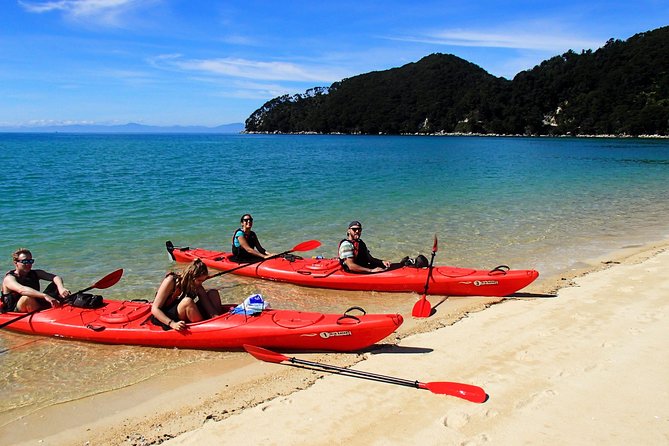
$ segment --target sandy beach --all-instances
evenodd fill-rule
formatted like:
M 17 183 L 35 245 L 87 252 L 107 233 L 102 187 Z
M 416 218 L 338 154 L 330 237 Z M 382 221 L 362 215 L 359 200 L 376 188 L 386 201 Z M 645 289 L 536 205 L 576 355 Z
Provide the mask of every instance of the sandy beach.
M 234 366 L 223 361 L 181 369 L 152 381 L 41 410 L 2 427 L 0 434 L 2 444 L 47 445 L 98 445 L 305 444 L 401 445 L 564 444 L 669 444 L 669 325 L 667 321 L 669 306 L 669 245 L 665 243 L 623 251 L 599 260 L 571 277 L 562 276 L 516 297 L 504 299 L 430 297 L 437 313 L 428 319 L 409 319 L 396 335 L 387 339 L 382 347 L 359 354 L 289 354 L 298 358 L 424 382 L 456 381 L 483 387 L 490 398 L 482 404 L 418 389 L 319 372 L 282 364 L 263 363 L 248 356 Z

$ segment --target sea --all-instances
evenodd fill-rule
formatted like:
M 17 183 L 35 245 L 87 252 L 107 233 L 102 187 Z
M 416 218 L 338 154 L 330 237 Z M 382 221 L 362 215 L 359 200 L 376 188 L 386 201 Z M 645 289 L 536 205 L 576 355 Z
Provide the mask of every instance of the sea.
M 436 136 L 392 136 L 197 134 L 0 134 L 0 153 L 4 162 L 0 173 L 0 268 L 12 269 L 11 253 L 22 246 L 32 250 L 36 267 L 61 275 L 71 292 L 88 287 L 109 273 L 123 267 L 124 275 L 115 287 L 94 291 L 109 299 L 151 299 L 166 272 L 183 267 L 170 261 L 164 243 L 228 251 L 242 213 L 252 213 L 259 240 L 271 252 L 283 252 L 306 240 L 318 239 L 322 246 L 302 256 L 333 257 L 351 219 L 363 223 L 363 238 L 376 257 L 397 261 L 405 256 L 430 255 L 435 235 L 439 239 L 435 264 L 491 269 L 502 264 L 518 269 L 538 269 L 541 280 L 569 273 L 611 252 L 669 238 L 669 139 Z M 234 362 L 236 353 L 98 345 L 0 331 L 0 431 L 10 423 L 41 408 L 141 382 L 170 369 L 226 355 Z M 247 295 L 260 292 L 273 307 L 339 313 L 356 304 L 374 312 L 399 312 L 408 316 L 417 296 L 304 289 L 294 286 L 223 275 L 207 285 L 219 289 L 224 303 L 241 302 Z

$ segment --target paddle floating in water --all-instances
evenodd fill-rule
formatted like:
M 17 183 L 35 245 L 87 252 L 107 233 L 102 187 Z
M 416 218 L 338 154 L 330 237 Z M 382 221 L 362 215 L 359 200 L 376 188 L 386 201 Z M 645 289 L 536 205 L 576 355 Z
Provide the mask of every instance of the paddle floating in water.
M 443 394 L 453 396 L 477 403 L 482 403 L 486 401 L 488 396 L 484 390 L 480 387 L 472 385 L 453 382 L 430 382 L 426 383 L 399 378 L 363 371 L 303 360 L 293 357 L 288 357 L 282 354 L 256 346 L 245 344 L 242 347 L 249 353 L 257 359 L 268 362 L 277 363 L 282 363 L 287 361 L 293 364 L 301 365 L 307 368 L 320 370 L 338 374 L 381 382 L 428 390 L 436 394 Z

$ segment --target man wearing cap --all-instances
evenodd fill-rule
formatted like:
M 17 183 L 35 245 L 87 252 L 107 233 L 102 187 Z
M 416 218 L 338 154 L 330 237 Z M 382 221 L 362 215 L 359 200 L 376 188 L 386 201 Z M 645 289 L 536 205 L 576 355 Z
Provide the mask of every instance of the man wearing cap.
M 357 273 L 372 273 L 384 271 L 390 266 L 391 262 L 373 257 L 367 248 L 365 243 L 361 240 L 362 224 L 358 221 L 353 221 L 348 225 L 347 238 L 341 241 L 339 245 L 339 258 L 343 268 L 347 271 Z

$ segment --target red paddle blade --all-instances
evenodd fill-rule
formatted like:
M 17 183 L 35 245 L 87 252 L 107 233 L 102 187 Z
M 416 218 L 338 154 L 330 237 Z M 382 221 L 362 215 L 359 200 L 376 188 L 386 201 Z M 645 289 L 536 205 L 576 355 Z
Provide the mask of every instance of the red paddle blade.
M 123 274 L 123 269 L 119 269 L 104 277 L 94 284 L 91 288 L 104 289 L 108 288 L 114 285 L 119 281 Z
M 301 243 L 300 243 L 291 249 L 291 251 L 307 251 L 315 249 L 321 246 L 321 242 L 317 240 L 309 240 Z
M 487 400 L 488 396 L 482 388 L 477 386 L 467 384 L 451 382 L 436 382 L 422 383 L 418 383 L 419 388 L 429 390 L 433 393 L 438 394 L 444 394 L 462 398 L 475 403 L 482 403 Z
M 432 252 L 435 253 L 438 251 L 438 241 L 437 236 L 435 233 L 433 247 Z
M 257 359 L 268 362 L 276 363 L 280 363 L 290 359 L 284 355 L 256 346 L 245 344 L 243 344 L 243 347 L 246 351 Z
M 424 294 L 414 305 L 412 312 L 412 316 L 420 318 L 426 318 L 430 316 L 431 312 L 431 305 Z

